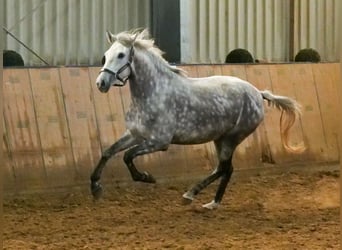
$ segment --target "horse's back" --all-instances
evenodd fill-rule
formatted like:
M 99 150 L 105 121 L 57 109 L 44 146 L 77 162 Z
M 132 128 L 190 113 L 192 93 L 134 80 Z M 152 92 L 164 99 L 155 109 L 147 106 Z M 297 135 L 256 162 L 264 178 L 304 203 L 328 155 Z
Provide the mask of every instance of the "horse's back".
M 187 78 L 187 79 L 193 82 L 196 82 L 197 84 L 209 82 L 213 83 L 218 82 L 238 82 L 245 81 L 240 78 L 234 76 L 220 75 L 211 75 L 213 76 L 201 77 L 196 78 L 190 77 Z
M 195 88 L 205 88 L 209 89 L 220 88 L 224 90 L 222 91 L 227 90 L 238 89 L 241 91 L 246 91 L 255 93 L 260 91 L 255 87 L 255 86 L 250 83 L 249 82 L 237 77 L 231 76 L 215 75 L 213 76 L 197 78 L 186 78 L 189 80 L 189 84 L 193 86 Z
M 224 76 L 213 76 L 202 78 L 189 78 L 189 82 L 185 84 L 187 86 L 184 91 L 178 93 L 177 98 L 174 99 L 173 105 L 175 105 L 175 118 L 177 128 L 172 143 L 181 144 L 202 143 L 220 137 L 221 135 L 240 130 L 247 131 L 253 130 L 263 118 L 263 103 L 261 94 L 253 85 L 243 80 L 236 77 Z
M 194 93 L 194 95 L 199 94 L 204 98 L 224 98 L 228 100 L 233 100 L 241 98 L 246 95 L 251 99 L 252 99 L 256 102 L 262 103 L 262 96 L 259 90 L 253 85 L 247 81 L 233 76 L 222 76 L 217 75 L 213 76 L 199 78 L 188 78 L 190 87 Z M 240 104 L 237 102 L 238 106 Z

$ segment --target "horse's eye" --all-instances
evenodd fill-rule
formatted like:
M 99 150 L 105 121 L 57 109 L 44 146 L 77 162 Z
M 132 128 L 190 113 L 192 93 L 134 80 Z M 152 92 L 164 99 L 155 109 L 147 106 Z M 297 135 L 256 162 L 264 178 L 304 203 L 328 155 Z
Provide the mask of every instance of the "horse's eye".
M 104 65 L 106 60 L 105 56 L 103 56 L 102 59 L 101 64 L 102 62 L 102 67 Z
M 123 53 L 119 53 L 118 56 L 119 59 L 121 59 L 126 55 Z

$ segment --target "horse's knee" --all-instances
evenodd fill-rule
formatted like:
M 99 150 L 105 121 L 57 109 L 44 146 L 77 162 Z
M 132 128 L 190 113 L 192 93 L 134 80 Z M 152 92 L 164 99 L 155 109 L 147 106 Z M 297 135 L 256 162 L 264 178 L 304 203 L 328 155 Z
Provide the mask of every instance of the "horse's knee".
M 216 169 L 215 172 L 219 175 L 221 176 L 225 174 L 230 173 L 230 175 L 233 171 L 233 168 L 231 159 L 226 160 L 220 161 L 219 165 Z
M 110 159 L 113 154 L 110 149 L 110 148 L 106 150 L 102 153 L 102 159 L 108 160 L 109 159 Z
M 234 170 L 234 168 L 231 164 L 227 169 L 226 173 L 228 174 L 226 175 L 232 175 L 232 174 Z
M 132 162 L 132 158 L 128 151 L 124 153 L 123 161 L 124 161 L 126 165 L 130 164 Z
M 227 166 L 224 170 L 223 174 L 221 175 L 224 180 L 225 178 L 227 183 L 229 182 L 231 177 L 234 170 L 233 166 L 232 165 L 228 165 L 230 166 Z

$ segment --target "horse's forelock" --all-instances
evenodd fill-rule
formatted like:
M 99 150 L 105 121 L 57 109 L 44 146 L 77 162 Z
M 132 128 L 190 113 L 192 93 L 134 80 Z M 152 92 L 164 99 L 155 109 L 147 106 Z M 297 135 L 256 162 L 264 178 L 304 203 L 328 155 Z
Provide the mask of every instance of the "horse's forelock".
M 148 29 L 138 30 L 140 29 L 129 32 L 127 30 L 116 35 L 117 41 L 124 45 L 129 47 L 134 45 L 134 47 L 137 47 L 141 49 L 145 49 L 147 50 L 153 47 L 154 47 L 154 40 L 149 38 L 149 34 Z
M 160 57 L 164 60 L 162 57 L 163 53 L 159 48 L 155 46 L 154 40 L 149 38 L 149 33 L 147 29 L 143 29 L 145 30 L 138 30 L 131 32 L 125 31 L 115 35 L 117 41 L 127 47 L 129 47 L 134 46 L 134 47 L 139 49 L 148 51 Z
M 116 36 L 117 41 L 124 45 L 124 46 L 129 47 L 134 46 L 134 47 L 139 49 L 144 50 L 153 54 L 159 58 L 164 64 L 165 62 L 165 66 L 175 73 L 180 75 L 185 76 L 187 75 L 185 71 L 175 67 L 171 66 L 163 57 L 164 52 L 161 50 L 156 46 L 155 45 L 154 40 L 150 38 L 149 34 L 148 29 L 142 29 L 144 30 L 139 29 L 141 30 L 137 30 L 130 32 L 125 31 L 118 34 Z
M 138 30 L 137 33 L 137 38 L 142 40 L 146 40 L 150 38 L 150 35 L 148 29 L 143 29 L 143 30 L 139 32 Z

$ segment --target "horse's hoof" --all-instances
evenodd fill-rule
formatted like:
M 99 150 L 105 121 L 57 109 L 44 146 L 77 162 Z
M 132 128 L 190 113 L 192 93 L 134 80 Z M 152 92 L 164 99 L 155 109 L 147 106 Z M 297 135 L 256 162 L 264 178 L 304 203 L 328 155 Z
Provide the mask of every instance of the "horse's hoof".
M 156 180 L 153 176 L 146 172 L 143 173 L 142 181 L 148 183 L 156 183 Z
M 100 183 L 96 182 L 92 183 L 91 184 L 91 192 L 94 199 L 97 200 L 102 196 L 103 188 L 102 190 L 102 185 Z
M 191 201 L 193 200 L 189 199 L 183 197 L 182 201 L 182 205 L 189 205 L 193 202 Z
M 218 203 L 213 200 L 214 201 L 212 201 L 209 203 L 202 205 L 202 207 L 207 209 L 212 210 L 217 209 L 219 205 L 219 203 Z
M 183 205 L 187 205 L 191 204 L 194 198 L 188 194 L 188 192 L 187 192 L 185 193 L 184 193 L 182 197 L 183 197 L 182 202 Z

